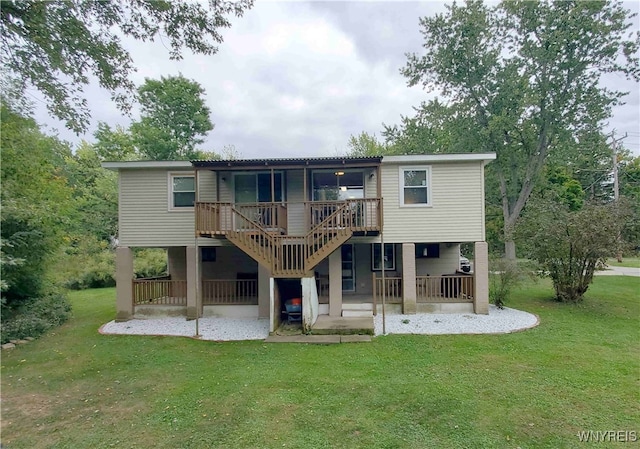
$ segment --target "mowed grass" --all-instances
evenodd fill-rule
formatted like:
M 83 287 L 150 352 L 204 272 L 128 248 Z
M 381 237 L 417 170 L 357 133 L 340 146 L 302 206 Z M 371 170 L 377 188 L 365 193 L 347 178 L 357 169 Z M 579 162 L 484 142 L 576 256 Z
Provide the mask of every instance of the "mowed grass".
M 616 258 L 608 259 L 607 261 L 607 265 L 625 267 L 640 268 L 640 257 L 623 257 L 622 262 L 618 262 Z
M 385 336 L 370 343 L 323 346 L 253 342 L 212 342 L 173 337 L 99 336 L 98 327 L 114 317 L 114 289 L 90 290 L 71 294 L 75 314 L 70 322 L 40 340 L 2 353 L 2 447 L 14 448 L 334 448 L 546 448 L 583 447 L 576 434 L 584 430 L 640 430 L 640 330 L 639 277 L 598 277 L 580 306 L 551 302 L 552 290 L 547 281 L 521 288 L 509 305 L 538 314 L 542 323 L 536 329 L 507 335 L 431 336 Z

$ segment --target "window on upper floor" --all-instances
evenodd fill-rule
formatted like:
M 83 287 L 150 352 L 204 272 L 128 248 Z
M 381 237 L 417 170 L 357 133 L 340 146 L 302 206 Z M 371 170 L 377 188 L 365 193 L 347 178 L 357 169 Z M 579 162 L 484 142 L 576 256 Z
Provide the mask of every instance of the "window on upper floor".
M 191 174 L 180 174 L 174 173 L 169 175 L 170 191 L 170 209 L 174 210 L 194 207 L 195 201 L 195 177 Z
M 414 167 L 400 167 L 399 178 L 400 176 L 400 206 L 413 207 L 431 206 L 431 190 L 430 186 L 431 174 L 431 167 L 427 166 L 416 166 Z

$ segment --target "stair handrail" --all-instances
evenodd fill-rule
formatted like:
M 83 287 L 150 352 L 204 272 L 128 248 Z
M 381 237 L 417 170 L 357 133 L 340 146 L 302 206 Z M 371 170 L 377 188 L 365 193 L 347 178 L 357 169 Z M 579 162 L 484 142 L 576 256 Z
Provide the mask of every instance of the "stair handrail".
M 268 231 L 264 228 L 258 223 L 252 219 L 251 219 L 236 209 L 233 205 L 231 209 L 234 214 L 238 215 L 242 218 L 250 223 L 257 229 L 261 231 L 265 234 L 271 239 L 271 235 L 267 232 Z M 234 228 L 233 230 L 237 232 Z
M 270 265 L 272 270 L 274 269 L 275 259 L 276 258 L 275 241 L 272 235 L 265 230 L 262 226 L 239 211 L 234 206 L 231 209 L 234 216 L 238 216 L 247 222 L 256 230 L 260 233 L 261 238 L 268 242 L 265 254 L 268 254 Z M 235 226 L 233 226 L 233 230 L 228 233 L 240 236 L 244 234 L 242 232 L 237 230 Z M 251 239 L 243 239 L 244 242 L 252 242 L 252 246 L 259 246 L 259 244 Z

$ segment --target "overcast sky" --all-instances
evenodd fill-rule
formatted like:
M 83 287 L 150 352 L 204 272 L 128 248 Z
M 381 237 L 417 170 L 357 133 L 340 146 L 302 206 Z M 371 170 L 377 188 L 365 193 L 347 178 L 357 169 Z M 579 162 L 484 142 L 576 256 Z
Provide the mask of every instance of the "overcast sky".
M 444 11 L 444 2 L 259 2 L 242 17 L 232 19 L 232 28 L 224 31 L 224 42 L 215 56 L 187 56 L 181 61 L 169 61 L 167 49 L 159 39 L 153 43 L 125 42 L 138 69 L 132 78 L 138 86 L 147 78 L 181 74 L 202 84 L 215 127 L 201 147 L 206 150 L 220 152 L 225 145 L 234 145 L 242 158 L 314 156 L 328 156 L 346 153 L 348 138 L 364 131 L 380 136 L 384 124 L 398 124 L 402 115 L 413 115 L 413 108 L 431 96 L 418 87 L 409 88 L 398 70 L 406 63 L 405 52 L 420 52 L 422 43 L 418 22 L 419 17 Z M 57 130 L 62 138 L 77 144 L 83 138 L 90 142 L 98 121 L 127 126 L 131 119 L 123 116 L 109 99 L 109 93 L 91 85 L 86 91 L 92 111 L 92 123 L 88 134 L 78 137 L 53 120 L 40 108 L 37 117 L 39 122 Z M 632 91 L 625 99 L 627 105 L 616 108 L 614 117 L 607 129 L 615 128 L 619 136 L 627 132 L 630 136 L 623 142 L 636 153 L 640 154 L 640 102 L 638 85 L 612 75 L 606 82 L 610 87 Z M 637 11 L 638 3 L 632 2 L 625 5 Z M 636 16 L 635 29 L 639 28 Z

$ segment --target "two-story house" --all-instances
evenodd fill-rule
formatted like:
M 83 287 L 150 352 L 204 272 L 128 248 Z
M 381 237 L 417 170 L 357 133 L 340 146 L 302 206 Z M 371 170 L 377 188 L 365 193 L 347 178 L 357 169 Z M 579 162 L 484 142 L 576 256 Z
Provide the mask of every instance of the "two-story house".
M 484 165 L 494 159 L 496 155 L 471 153 L 409 156 L 304 158 L 194 161 L 145 161 L 105 162 L 102 166 L 119 172 L 119 245 L 116 251 L 117 321 L 148 313 L 177 314 L 192 318 L 205 315 L 268 318 L 272 332 L 286 316 L 286 306 L 292 298 L 300 298 L 304 328 L 309 330 L 321 315 L 348 318 L 376 313 L 384 300 L 387 308 L 399 312 L 463 312 L 488 313 L 488 254 L 485 240 Z M 134 279 L 133 247 L 166 248 L 169 274 L 162 278 Z M 473 243 L 473 271 L 460 271 L 460 243 Z

